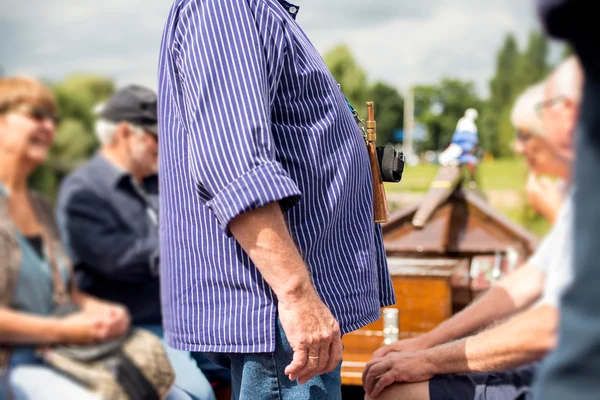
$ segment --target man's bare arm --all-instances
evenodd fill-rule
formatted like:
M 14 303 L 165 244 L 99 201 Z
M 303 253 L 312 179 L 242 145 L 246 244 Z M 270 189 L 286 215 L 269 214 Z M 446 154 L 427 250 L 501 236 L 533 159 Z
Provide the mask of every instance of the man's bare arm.
M 230 231 L 260 271 L 262 275 L 277 296 L 279 317 L 286 336 L 294 351 L 293 362 L 284 371 L 292 380 L 297 379 L 302 384 L 316 374 L 329 372 L 336 368 L 341 360 L 342 350 L 339 325 L 328 308 L 321 300 L 312 283 L 309 271 L 292 239 L 278 203 L 271 203 L 263 207 L 243 214 L 233 219 L 229 225 Z
M 544 305 L 523 312 L 505 322 L 471 337 L 448 343 L 430 349 L 414 352 L 394 352 L 369 362 L 363 373 L 363 382 L 366 393 L 372 397 L 377 397 L 382 390 L 396 382 L 418 382 L 425 381 L 438 374 L 443 374 L 496 371 L 510 369 L 540 360 L 546 353 L 555 347 L 557 338 L 558 312 L 554 306 Z
M 532 304 L 541 296 L 544 285 L 544 273 L 537 268 L 527 264 L 515 270 L 502 279 L 487 292 L 465 309 L 454 317 L 444 322 L 438 327 L 437 332 L 431 332 L 430 339 L 432 344 L 436 345 L 460 338 L 485 328 L 491 324 L 508 317 Z
M 431 331 L 413 339 L 403 340 L 396 342 L 382 348 L 375 352 L 374 358 L 381 357 L 392 351 L 415 351 L 427 349 L 450 341 L 455 340 L 482 329 L 495 322 L 506 318 L 516 312 L 529 306 L 541 296 L 544 283 L 544 273 L 534 266 L 527 264 L 508 274 L 489 290 L 462 311 L 439 325 Z
M 507 321 L 471 337 L 428 350 L 428 358 L 438 365 L 435 374 L 446 373 L 483 372 L 510 369 L 540 360 L 546 353 L 555 347 L 557 338 L 556 331 L 558 324 L 558 310 L 552 305 L 542 305 L 521 313 Z

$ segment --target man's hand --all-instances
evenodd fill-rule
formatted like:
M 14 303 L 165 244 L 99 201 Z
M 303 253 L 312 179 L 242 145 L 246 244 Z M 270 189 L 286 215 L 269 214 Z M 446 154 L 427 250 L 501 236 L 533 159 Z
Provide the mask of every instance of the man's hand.
M 292 380 L 298 379 L 299 383 L 303 384 L 316 375 L 333 371 L 338 365 L 342 358 L 342 345 L 340 331 L 338 323 L 314 290 L 310 288 L 307 295 L 300 298 L 295 301 L 286 302 L 280 300 L 278 310 L 281 324 L 294 353 L 292 362 L 285 369 L 285 373 Z
M 531 173 L 529 176 L 526 186 L 526 191 L 529 203 L 535 211 L 546 218 L 551 222 L 555 221 L 557 213 L 563 202 L 564 194 L 556 184 L 547 178 L 539 177 L 535 174 Z
M 374 352 L 373 357 L 374 359 L 383 357 L 390 353 L 395 352 L 414 352 L 426 349 L 430 347 L 425 343 L 424 336 L 422 335 L 417 337 L 408 339 L 400 340 L 397 341 L 385 346 L 383 346 Z
M 363 385 L 367 395 L 371 397 L 376 397 L 388 386 L 396 382 L 420 382 L 428 380 L 433 377 L 434 373 L 433 365 L 428 360 L 424 351 L 411 353 L 401 353 L 393 352 L 384 357 L 375 359 L 368 363 L 363 373 Z
M 290 235 L 279 204 L 275 202 L 245 213 L 238 216 L 230 222 L 229 227 L 232 234 L 255 264 L 277 297 L 279 318 L 283 329 L 294 353 L 292 363 L 285 368 L 285 373 L 292 380 L 298 379 L 299 383 L 303 384 L 315 375 L 333 371 L 341 361 L 342 349 L 339 325 L 328 308 L 323 302 L 313 287 L 309 270 Z

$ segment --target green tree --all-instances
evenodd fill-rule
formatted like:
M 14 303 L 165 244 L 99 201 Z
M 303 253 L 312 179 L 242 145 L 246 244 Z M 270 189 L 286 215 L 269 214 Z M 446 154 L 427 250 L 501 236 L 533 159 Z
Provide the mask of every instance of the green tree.
M 506 110 L 511 107 L 516 95 L 519 84 L 517 77 L 519 76 L 518 71 L 520 56 L 516 39 L 513 34 L 508 34 L 497 56 L 496 63 L 496 71 L 495 75 L 490 82 L 490 97 L 483 111 L 481 119 L 480 136 L 482 145 L 487 151 L 491 151 L 496 156 L 508 156 L 512 154 L 511 148 L 507 145 L 514 135 L 514 129 L 510 134 L 510 138 L 507 130 L 500 130 L 500 126 L 503 118 L 507 116 Z M 505 137 L 500 137 L 501 133 Z
M 57 129 L 55 142 L 51 150 L 48 163 L 33 174 L 31 180 L 31 185 L 51 198 L 55 196 L 58 183 L 63 176 L 88 159 L 99 146 L 93 132 L 95 118 L 93 110 L 100 103 L 106 101 L 115 90 L 114 82 L 110 79 L 94 75 L 73 75 L 51 86 L 57 101 L 61 122 Z
M 496 72 L 490 83 L 490 96 L 487 103 L 483 109 L 480 125 L 481 139 L 484 148 L 499 157 L 513 156 L 511 144 L 514 140 L 514 128 L 510 121 L 510 115 L 514 102 L 519 94 L 529 86 L 544 79 L 550 70 L 547 60 L 548 52 L 548 41 L 542 33 L 533 31 L 530 35 L 525 51 L 520 54 L 515 37 L 511 34 L 507 35 L 503 44 L 497 56 L 496 65 Z
M 378 136 L 378 144 L 385 144 L 391 142 L 393 132 L 397 129 L 402 128 L 403 120 L 403 101 L 402 97 L 395 88 L 384 82 L 378 82 L 369 88 L 366 74 L 363 69 L 356 61 L 349 48 L 342 44 L 335 47 L 324 55 L 324 59 L 330 71 L 340 86 L 343 93 L 362 118 L 366 118 L 366 101 L 375 101 L 375 108 Z
M 377 82 L 369 89 L 369 100 L 375 101 L 375 115 L 377 123 L 377 144 L 382 145 L 393 142 L 393 131 L 403 128 L 403 119 L 404 101 L 402 97 L 394 87 L 382 82 Z
M 548 53 L 548 41 L 545 35 L 540 32 L 534 31 L 530 33 L 528 44 L 524 53 L 519 57 L 519 61 L 517 66 L 519 79 L 517 83 L 517 89 L 520 91 L 532 84 L 540 81 L 545 78 L 549 71 L 549 66 L 547 61 Z
M 416 119 L 427 127 L 429 135 L 423 149 L 432 150 L 440 150 L 446 147 L 450 142 L 458 121 L 463 116 L 466 109 L 473 108 L 480 110 L 483 104 L 476 92 L 474 83 L 455 79 L 445 78 L 437 85 L 421 86 L 415 87 L 415 101 Z
M 326 64 L 347 98 L 363 118 L 366 117 L 366 108 L 365 104 L 367 100 L 368 88 L 366 73 L 357 63 L 348 47 L 342 44 L 335 47 L 324 55 L 324 59 Z

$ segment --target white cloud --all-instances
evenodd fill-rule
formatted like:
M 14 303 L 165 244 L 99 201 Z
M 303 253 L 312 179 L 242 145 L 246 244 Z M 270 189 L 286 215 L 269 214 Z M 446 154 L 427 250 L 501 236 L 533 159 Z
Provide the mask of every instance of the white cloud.
M 487 92 L 487 82 L 494 70 L 495 54 L 506 33 L 514 32 L 523 44 L 530 30 L 537 27 L 531 0 L 398 0 L 392 1 L 328 0 L 296 0 L 301 9 L 297 20 L 322 54 L 338 43 L 347 43 L 371 80 L 385 80 L 402 89 L 412 84 L 435 82 L 445 75 L 474 80 L 482 92 Z M 164 22 L 171 4 L 171 0 L 27 0 L 4 0 L 3 8 L 10 11 L 0 16 L 0 64 L 7 74 L 24 72 L 53 79 L 60 79 L 73 72 L 92 72 L 114 77 L 119 84 L 134 82 L 156 87 L 157 56 Z

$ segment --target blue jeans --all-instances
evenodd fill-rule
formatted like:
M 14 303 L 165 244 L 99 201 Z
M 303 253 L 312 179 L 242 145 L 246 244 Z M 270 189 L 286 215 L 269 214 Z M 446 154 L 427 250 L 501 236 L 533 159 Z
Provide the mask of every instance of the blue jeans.
M 85 387 L 75 381 L 55 370 L 47 366 L 40 363 L 34 364 L 23 364 L 11 367 L 8 377 L 8 382 L 9 388 L 4 387 L 4 381 L 0 382 L 0 400 L 4 400 L 9 398 L 9 390 L 14 400 L 36 400 L 59 399 L 96 400 L 102 400 L 100 396 L 90 391 Z M 173 387 L 165 400 L 195 400 L 188 394 L 177 387 Z M 0 379 L 5 378 L 0 375 Z
M 293 351 L 278 321 L 276 333 L 276 348 L 274 353 L 206 353 L 206 357 L 216 363 L 231 369 L 232 377 L 232 387 L 233 399 L 252 400 L 341 400 L 341 363 L 333 372 L 316 376 L 303 385 L 295 381 L 290 381 L 284 372 L 285 367 L 291 363 L 293 356 Z
M 162 325 L 139 325 L 138 327 L 150 331 L 160 337 L 176 375 L 176 380 L 175 384 L 180 388 L 184 390 L 199 400 L 215 400 L 215 396 L 212 388 L 209 382 L 200 369 L 195 360 L 189 352 L 173 349 L 164 341 L 164 331 Z

